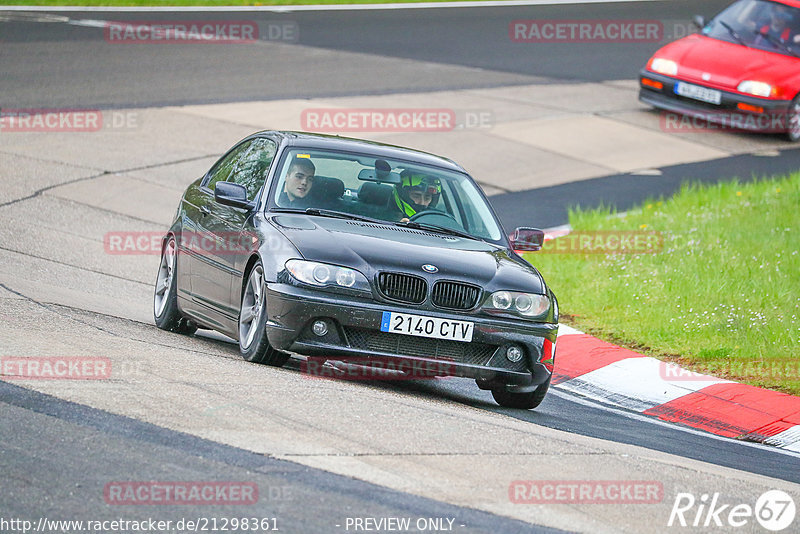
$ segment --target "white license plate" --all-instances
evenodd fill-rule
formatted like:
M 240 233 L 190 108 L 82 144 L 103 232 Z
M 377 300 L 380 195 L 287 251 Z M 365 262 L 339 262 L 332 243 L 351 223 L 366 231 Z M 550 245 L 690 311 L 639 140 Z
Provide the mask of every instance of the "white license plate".
M 682 96 L 718 105 L 721 103 L 721 92 L 719 91 L 681 82 L 675 84 L 675 93 Z
M 389 312 L 383 312 L 380 331 L 416 336 L 467 342 L 471 342 L 474 328 L 474 322 L 444 319 L 403 313 Z

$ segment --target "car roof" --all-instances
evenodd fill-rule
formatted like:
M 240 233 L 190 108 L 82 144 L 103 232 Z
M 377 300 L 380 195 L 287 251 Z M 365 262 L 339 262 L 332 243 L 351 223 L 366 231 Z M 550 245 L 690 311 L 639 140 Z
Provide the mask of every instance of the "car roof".
M 800 0 L 773 0 L 773 1 L 784 4 L 789 6 L 794 7 L 800 8 Z
M 466 171 L 459 165 L 450 159 L 421 151 L 403 147 L 360 139 L 306 132 L 266 130 L 254 134 L 254 136 L 262 136 L 269 135 L 283 138 L 284 142 L 287 146 L 300 146 L 306 148 L 311 148 L 348 151 L 355 152 L 366 152 L 377 157 L 392 159 L 409 160 L 420 163 L 465 173 Z

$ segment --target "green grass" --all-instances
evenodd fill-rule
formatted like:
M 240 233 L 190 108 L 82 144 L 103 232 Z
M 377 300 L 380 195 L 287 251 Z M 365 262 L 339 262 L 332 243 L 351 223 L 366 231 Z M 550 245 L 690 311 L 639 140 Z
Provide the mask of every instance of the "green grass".
M 787 177 L 741 184 L 735 181 L 710 186 L 688 185 L 669 200 L 651 201 L 619 217 L 607 209 L 570 211 L 570 223 L 576 231 L 612 230 L 617 231 L 643 230 L 661 232 L 664 239 L 663 250 L 656 254 L 579 255 L 530 253 L 525 258 L 539 268 L 558 297 L 565 322 L 596 336 L 702 372 L 798 395 L 800 391 L 800 185 L 800 172 Z
M 404 3 L 426 2 L 431 1 L 437 2 L 450 0 L 264 0 L 260 1 L 252 0 L 0 0 L 0 5 L 47 6 L 184 6 L 242 6 L 297 5 L 342 4 Z

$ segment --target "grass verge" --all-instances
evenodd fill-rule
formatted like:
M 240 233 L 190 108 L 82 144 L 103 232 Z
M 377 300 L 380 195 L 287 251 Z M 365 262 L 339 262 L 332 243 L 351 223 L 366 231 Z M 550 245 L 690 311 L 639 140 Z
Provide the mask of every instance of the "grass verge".
M 633 231 L 657 231 L 663 238 L 663 249 L 653 254 L 578 254 L 548 253 L 558 241 L 548 242 L 543 252 L 526 254 L 526 259 L 538 267 L 557 295 L 565 321 L 591 334 L 694 370 L 800 396 L 800 172 L 787 177 L 744 183 L 733 181 L 710 186 L 688 185 L 669 200 L 653 200 L 620 216 L 608 209 L 570 211 L 570 223 L 574 231 L 604 236 Z

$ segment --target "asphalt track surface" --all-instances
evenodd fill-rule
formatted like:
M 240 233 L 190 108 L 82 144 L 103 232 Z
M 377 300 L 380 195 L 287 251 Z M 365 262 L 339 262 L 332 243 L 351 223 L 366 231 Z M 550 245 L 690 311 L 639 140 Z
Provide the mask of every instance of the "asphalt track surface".
M 713 1 L 600 5 L 337 13 L 253 13 L 248 19 L 295 22 L 300 29 L 299 47 L 280 43 L 280 54 L 272 58 L 269 46 L 255 45 L 232 52 L 226 47 L 160 47 L 156 54 L 149 45 L 97 47 L 97 29 L 56 22 L 17 22 L 0 25 L 0 93 L 3 107 L 55 107 L 86 106 L 118 108 L 324 96 L 387 94 L 423 90 L 499 86 L 521 84 L 631 79 L 657 45 L 543 45 L 527 55 L 503 37 L 510 20 L 533 18 L 628 18 L 685 21 L 697 11 L 712 15 L 728 3 Z M 96 490 L 113 476 L 146 479 L 209 479 L 241 475 L 265 488 L 290 485 L 297 500 L 276 501 L 268 512 L 281 513 L 299 531 L 330 532 L 345 508 L 349 515 L 389 516 L 398 515 L 459 517 L 474 532 L 520 532 L 535 528 L 512 520 L 411 495 L 182 434 L 0 382 L 0 431 L 4 437 L 0 457 L 4 481 L 0 509 L 16 516 L 41 516 L 45 507 L 64 517 L 103 509 Z M 614 412 L 563 395 L 551 394 L 537 411 L 523 412 L 499 408 L 469 381 L 446 381 L 369 384 L 415 397 L 443 399 L 510 416 L 530 424 L 633 445 L 792 482 L 800 482 L 800 470 L 786 468 L 797 459 L 766 448 L 703 435 Z M 743 178 L 800 168 L 799 151 L 785 150 L 777 157 L 742 156 L 721 161 L 666 168 L 649 183 L 618 175 L 492 198 L 506 225 L 513 227 L 515 207 L 534 201 L 541 204 L 535 223 L 546 227 L 564 223 L 567 206 L 615 203 L 621 210 L 648 196 L 668 195 L 688 177 L 711 181 L 737 175 Z M 471 69 L 445 78 L 425 66 L 397 75 L 380 58 L 400 58 Z M 314 60 L 314 49 L 361 54 L 363 65 L 353 64 L 351 57 L 323 63 Z M 202 515 L 204 510 L 183 507 L 179 510 L 159 510 L 163 518 Z M 74 13 L 70 19 L 98 19 L 97 13 Z M 142 20 L 142 15 L 114 15 L 115 20 Z M 182 14 L 162 17 L 184 20 L 203 17 Z M 302 510 L 308 501 L 314 501 L 314 513 Z
M 216 506 L 210 514 L 208 505 L 158 506 L 157 513 L 147 507 L 127 508 L 124 513 L 104 503 L 104 487 L 111 480 L 214 480 L 247 481 L 257 484 L 261 498 L 256 506 L 247 506 L 246 516 L 273 519 L 282 532 L 332 532 L 344 529 L 347 517 L 386 517 L 453 518 L 454 530 L 472 533 L 517 532 L 528 531 L 546 534 L 560 531 L 427 499 L 228 446 L 58 399 L 0 381 L 0 414 L 5 443 L 0 451 L 4 490 L 0 495 L 0 510 L 3 517 L 29 518 L 35 521 L 44 514 L 47 519 L 85 518 L 99 521 L 120 519 L 140 521 L 155 517 L 159 521 L 215 517 L 242 517 L 241 506 Z M 313 505 L 314 512 L 309 514 L 308 505 Z
M 787 149 L 776 155 L 740 155 L 713 161 L 683 164 L 661 168 L 658 174 L 651 176 L 620 174 L 513 193 L 508 193 L 492 196 L 491 201 L 506 228 L 532 225 L 543 229 L 568 224 L 569 209 L 573 207 L 589 208 L 613 207 L 620 211 L 625 211 L 649 199 L 667 198 L 679 190 L 681 185 L 689 181 L 709 184 L 738 178 L 742 183 L 767 177 L 795 172 L 800 168 L 800 149 Z M 532 211 L 529 206 L 536 206 Z
M 678 1 L 663 2 L 486 8 L 335 12 L 253 13 L 157 13 L 157 20 L 252 20 L 264 26 L 276 22 L 296 23 L 299 37 L 278 49 L 260 44 L 233 47 L 205 45 L 120 44 L 102 47 L 104 36 L 98 28 L 55 22 L 25 22 L 26 16 L 14 12 L 6 16 L 16 22 L 0 25 L 2 79 L 0 86 L 4 107 L 70 106 L 129 107 L 351 95 L 387 94 L 432 89 L 454 89 L 562 81 L 596 81 L 634 78 L 648 57 L 659 47 L 660 43 L 545 43 L 533 45 L 512 42 L 507 32 L 511 21 L 533 19 L 657 20 L 665 25 L 665 43 L 674 31 L 686 32 L 691 17 L 699 10 L 710 16 L 729 3 L 718 0 L 700 2 Z M 57 13 L 52 20 L 110 20 L 109 13 Z M 355 61 L 349 57 L 319 62 L 312 49 L 363 54 Z M 394 70 L 388 57 L 423 62 L 411 70 Z M 132 21 L 149 20 L 144 13 L 114 13 L 113 20 Z M 443 75 L 434 68 L 441 65 L 467 67 L 471 70 Z

